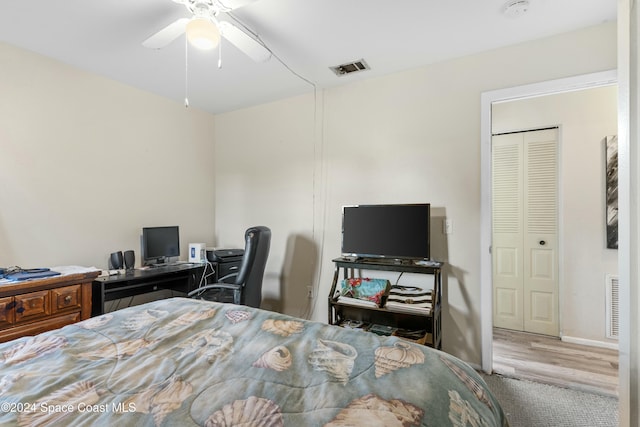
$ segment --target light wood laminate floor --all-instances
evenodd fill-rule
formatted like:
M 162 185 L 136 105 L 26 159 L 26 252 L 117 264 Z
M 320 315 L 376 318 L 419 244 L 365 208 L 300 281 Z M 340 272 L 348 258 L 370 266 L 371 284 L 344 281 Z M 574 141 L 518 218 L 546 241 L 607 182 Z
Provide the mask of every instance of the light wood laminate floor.
M 493 369 L 495 373 L 509 377 L 529 380 L 596 393 L 617 396 L 618 392 L 618 352 L 614 350 L 568 343 L 564 342 L 557 338 L 540 335 L 494 328 L 493 355 Z

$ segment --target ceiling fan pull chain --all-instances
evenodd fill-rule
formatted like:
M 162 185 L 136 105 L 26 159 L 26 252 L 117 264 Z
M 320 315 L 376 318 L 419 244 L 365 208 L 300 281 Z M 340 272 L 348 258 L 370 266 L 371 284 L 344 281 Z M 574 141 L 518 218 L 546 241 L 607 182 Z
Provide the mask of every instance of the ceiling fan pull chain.
M 222 67 L 222 46 L 223 44 L 221 39 L 219 46 L 219 52 L 218 65 L 218 69 L 221 69 Z
M 184 102 L 185 108 L 189 108 L 188 93 L 188 41 L 186 35 L 185 37 L 185 98 Z

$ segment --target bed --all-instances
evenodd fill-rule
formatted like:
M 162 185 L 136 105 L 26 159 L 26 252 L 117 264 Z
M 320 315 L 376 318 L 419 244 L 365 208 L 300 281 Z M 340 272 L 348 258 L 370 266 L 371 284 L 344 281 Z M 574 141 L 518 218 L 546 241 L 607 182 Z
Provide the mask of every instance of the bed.
M 463 362 L 445 353 L 400 339 L 308 321 L 249 307 L 180 298 L 169 298 L 105 314 L 53 331 L 0 344 L 0 425 L 18 425 L 219 426 L 504 426 L 508 424 L 498 403 L 473 369 Z

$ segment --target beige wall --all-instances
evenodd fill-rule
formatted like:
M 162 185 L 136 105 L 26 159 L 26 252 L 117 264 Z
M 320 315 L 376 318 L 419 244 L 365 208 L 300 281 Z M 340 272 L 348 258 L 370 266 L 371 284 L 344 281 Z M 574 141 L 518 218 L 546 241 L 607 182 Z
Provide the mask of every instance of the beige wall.
M 333 271 L 331 260 L 340 254 L 340 209 L 343 204 L 369 203 L 430 202 L 434 208 L 432 256 L 448 262 L 443 321 L 443 346 L 445 350 L 474 364 L 480 364 L 480 228 L 480 94 L 485 91 L 616 68 L 616 29 L 614 24 L 605 24 L 576 32 L 484 53 L 384 77 L 324 90 L 316 96 L 312 94 L 216 116 L 216 234 L 222 244 L 238 245 L 240 232 L 251 222 L 267 225 L 274 229 L 271 257 L 267 267 L 265 295 L 292 314 L 312 312 L 310 317 L 324 322 L 327 318 L 327 296 Z M 312 279 L 318 294 L 311 306 L 301 290 Z M 453 234 L 443 236 L 441 221 L 445 216 L 453 221 Z M 290 242 L 302 242 L 304 256 L 289 264 L 296 245 Z M 321 269 L 319 280 L 314 280 L 315 268 Z M 233 186 L 233 191 L 225 191 L 225 182 Z
M 606 338 L 605 297 L 605 275 L 618 273 L 618 250 L 606 249 L 605 192 L 605 162 L 604 137 L 617 134 L 617 85 L 494 104 L 492 110 L 493 134 L 555 126 L 560 126 L 560 173 L 559 177 L 560 201 L 560 310 L 561 334 L 565 337 L 600 342 L 616 343 Z
M 139 264 L 141 230 L 143 226 L 180 225 L 182 257 L 186 258 L 188 242 L 213 242 L 214 222 L 213 116 L 109 80 L 16 48 L 0 43 L 0 266 L 18 265 L 25 268 L 64 265 L 80 265 L 106 268 L 108 253 L 118 250 L 134 249 Z
M 314 133 L 315 105 L 311 96 L 300 96 L 271 104 L 267 107 L 248 108 L 239 112 L 216 116 L 216 142 L 215 160 L 216 182 L 216 247 L 242 247 L 244 230 L 252 225 L 266 225 L 272 229 L 272 241 L 263 290 L 262 307 L 306 317 L 312 308 L 306 296 L 307 287 L 315 281 L 317 247 L 314 243 L 314 225 L 317 219 L 314 215 L 314 203 L 321 203 L 314 187 L 314 174 L 318 172 L 314 163 L 315 138 Z

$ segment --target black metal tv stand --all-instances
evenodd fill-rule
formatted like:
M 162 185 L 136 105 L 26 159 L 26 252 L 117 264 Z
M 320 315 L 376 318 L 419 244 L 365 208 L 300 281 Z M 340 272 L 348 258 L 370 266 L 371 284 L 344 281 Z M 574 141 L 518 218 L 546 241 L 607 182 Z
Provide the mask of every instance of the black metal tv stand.
M 328 318 L 329 324 L 339 325 L 351 321 L 373 323 L 406 330 L 422 330 L 426 331 L 425 335 L 415 341 L 441 350 L 441 321 L 442 271 L 443 263 L 435 261 L 409 262 L 398 262 L 396 260 L 356 258 L 334 258 L 335 269 L 332 285 L 328 300 Z M 370 270 L 404 272 L 433 275 L 432 306 L 429 313 L 410 313 L 389 308 L 381 308 L 348 304 L 340 301 L 336 296 L 336 289 L 341 271 L 343 278 L 357 277 L 357 270 Z
M 164 266 L 158 266 L 146 269 L 137 269 L 121 274 L 105 277 L 99 277 L 92 282 L 92 316 L 104 314 L 105 310 L 105 302 L 166 289 L 186 294 L 197 287 L 204 272 L 205 264 L 171 264 Z

